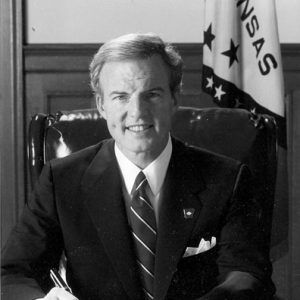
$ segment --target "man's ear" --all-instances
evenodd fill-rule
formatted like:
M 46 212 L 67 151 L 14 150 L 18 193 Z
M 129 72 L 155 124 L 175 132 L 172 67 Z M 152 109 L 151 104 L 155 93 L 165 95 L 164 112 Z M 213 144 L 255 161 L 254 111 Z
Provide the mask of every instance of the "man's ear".
M 172 96 L 173 100 L 173 114 L 177 111 L 178 107 L 179 93 L 180 92 L 174 92 Z
M 105 119 L 106 119 L 106 112 L 104 108 L 103 101 L 103 97 L 102 97 L 98 94 L 96 94 L 96 105 L 99 112 L 101 116 Z

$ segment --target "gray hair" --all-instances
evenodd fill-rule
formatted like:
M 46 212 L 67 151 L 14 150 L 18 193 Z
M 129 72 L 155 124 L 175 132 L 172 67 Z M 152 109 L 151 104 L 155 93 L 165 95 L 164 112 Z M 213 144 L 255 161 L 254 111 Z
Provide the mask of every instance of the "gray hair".
M 170 78 L 169 82 L 170 90 L 173 95 L 180 91 L 182 79 L 182 68 L 183 62 L 181 57 L 172 45 L 164 42 L 158 35 L 151 33 L 147 33 L 145 34 L 127 34 L 107 42 L 100 47 L 98 51 L 94 56 L 90 66 L 90 76 L 91 86 L 95 94 L 101 95 L 101 89 L 99 79 L 100 73 L 105 63 L 115 61 L 119 61 L 131 59 L 146 59 L 156 54 L 160 55 L 169 70 Z

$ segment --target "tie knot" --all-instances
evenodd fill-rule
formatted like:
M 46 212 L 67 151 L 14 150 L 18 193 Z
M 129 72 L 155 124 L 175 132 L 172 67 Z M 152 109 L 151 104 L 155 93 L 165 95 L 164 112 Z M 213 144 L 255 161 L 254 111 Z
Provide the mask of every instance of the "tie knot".
M 132 189 L 132 193 L 136 193 L 138 191 L 143 187 L 144 188 L 147 182 L 147 180 L 144 173 L 141 171 L 140 171 L 136 178 Z

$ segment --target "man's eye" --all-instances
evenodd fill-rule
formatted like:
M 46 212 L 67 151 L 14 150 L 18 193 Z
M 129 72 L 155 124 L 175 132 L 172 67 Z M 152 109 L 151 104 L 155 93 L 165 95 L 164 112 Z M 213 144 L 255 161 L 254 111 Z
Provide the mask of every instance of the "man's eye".
M 148 95 L 149 98 L 151 99 L 155 99 L 160 97 L 161 95 L 157 92 L 150 92 Z
M 119 101 L 123 101 L 127 100 L 127 95 L 118 95 L 114 97 L 113 96 L 113 100 Z

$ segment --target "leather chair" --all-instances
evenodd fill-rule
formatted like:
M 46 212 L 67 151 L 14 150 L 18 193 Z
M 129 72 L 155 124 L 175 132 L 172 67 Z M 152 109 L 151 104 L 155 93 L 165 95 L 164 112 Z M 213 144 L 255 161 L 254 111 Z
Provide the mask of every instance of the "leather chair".
M 248 164 L 254 176 L 254 184 L 255 195 L 262 207 L 263 230 L 265 231 L 267 248 L 269 248 L 275 185 L 276 173 L 276 124 L 272 117 L 265 115 L 257 115 L 242 109 L 212 108 L 201 109 L 197 108 L 180 107 L 173 119 L 172 131 L 173 135 L 191 145 L 204 148 L 233 158 Z M 88 110 L 81 110 L 60 112 L 55 115 L 38 114 L 33 117 L 30 123 L 28 153 L 31 182 L 33 186 L 39 175 L 44 164 L 51 159 L 64 156 L 98 142 L 103 139 L 110 137 L 105 120 L 101 118 L 96 108 Z

